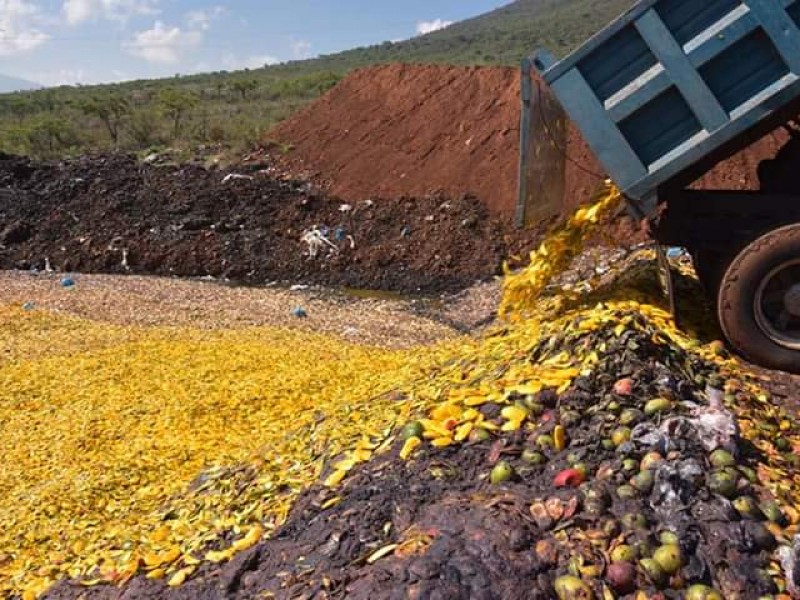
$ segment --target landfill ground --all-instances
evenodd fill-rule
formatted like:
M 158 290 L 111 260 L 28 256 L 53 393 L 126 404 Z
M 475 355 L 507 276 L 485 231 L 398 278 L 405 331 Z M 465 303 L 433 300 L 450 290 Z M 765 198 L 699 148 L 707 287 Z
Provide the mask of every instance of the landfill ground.
M 457 291 L 499 274 L 502 261 L 530 247 L 535 234 L 514 230 L 509 220 L 489 217 L 485 204 L 474 197 L 441 195 L 383 200 L 377 198 L 352 203 L 327 195 L 308 183 L 281 179 L 270 162 L 254 164 L 242 169 L 207 169 L 200 165 L 151 164 L 129 156 L 83 157 L 62 162 L 41 163 L 18 157 L 0 156 L 0 269 L 200 277 L 253 285 L 281 282 L 415 293 Z
M 508 218 L 518 111 L 511 70 L 389 67 L 357 72 L 299 117 L 277 129 L 290 152 L 277 158 L 273 148 L 232 169 L 172 164 L 164 157 L 97 156 L 47 163 L 0 155 L 0 526 L 0 599 L 473 599 L 800 600 L 800 428 L 797 378 L 740 363 L 719 343 L 712 312 L 686 260 L 676 264 L 685 320 L 678 330 L 665 310 L 651 251 L 630 224 L 618 224 L 619 197 L 609 188 L 548 236 L 514 230 Z M 777 133 L 719 167 L 698 185 L 752 188 L 755 169 L 781 142 Z M 573 205 L 588 199 L 598 182 L 578 137 L 570 136 L 566 186 Z M 580 249 L 585 242 L 611 239 L 620 247 Z M 453 128 L 452 116 L 476 110 Z
M 7 272 L 0 276 L 8 301 L 0 311 L 0 451 L 3 455 L 0 548 L 0 594 L 13 598 L 87 599 L 370 598 L 514 599 L 631 598 L 797 598 L 800 479 L 796 380 L 787 374 L 761 372 L 731 358 L 717 341 L 709 310 L 687 263 L 680 263 L 679 289 L 690 308 L 683 332 L 674 328 L 658 291 L 652 253 L 646 248 L 578 251 L 573 243 L 591 233 L 598 211 L 585 210 L 541 246 L 529 267 L 506 276 L 502 290 L 491 284 L 421 303 L 411 299 L 359 298 L 326 291 L 240 288 L 170 279 Z M 291 314 L 302 305 L 306 318 Z
M 137 276 L 103 275 L 72 275 L 75 286 L 66 288 L 61 284 L 66 275 L 0 270 L 0 287 L 4 303 L 126 327 L 189 327 L 208 330 L 232 330 L 269 326 L 324 333 L 363 344 L 397 349 L 429 344 L 452 337 L 494 318 L 493 302 L 498 296 L 499 283 L 487 283 L 461 292 L 456 297 L 414 298 L 397 295 L 304 286 L 296 288 L 231 286 L 209 281 Z M 302 309 L 306 316 L 296 317 L 294 311 Z

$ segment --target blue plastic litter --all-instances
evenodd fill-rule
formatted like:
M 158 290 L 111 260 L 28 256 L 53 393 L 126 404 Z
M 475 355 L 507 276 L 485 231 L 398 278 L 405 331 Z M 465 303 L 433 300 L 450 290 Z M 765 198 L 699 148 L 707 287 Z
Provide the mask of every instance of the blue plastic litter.
M 345 241 L 346 237 L 346 230 L 342 227 L 337 227 L 334 231 L 334 239 L 339 242 Z
M 76 285 L 76 281 L 71 278 L 67 277 L 61 280 L 61 286 L 67 288 L 72 287 Z
M 306 311 L 303 307 L 297 307 L 293 309 L 292 313 L 294 317 L 299 318 L 305 318 L 309 317 Z

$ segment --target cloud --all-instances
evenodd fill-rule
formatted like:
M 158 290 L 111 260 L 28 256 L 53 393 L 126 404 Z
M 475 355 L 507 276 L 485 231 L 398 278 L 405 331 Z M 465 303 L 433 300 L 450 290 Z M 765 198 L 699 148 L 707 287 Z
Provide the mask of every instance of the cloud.
M 231 53 L 228 53 L 223 56 L 222 63 L 226 70 L 255 69 L 261 68 L 268 65 L 278 64 L 280 61 L 276 57 L 268 55 L 254 55 L 247 57 L 238 57 Z
M 189 28 L 195 30 L 201 30 L 205 31 L 209 29 L 212 21 L 225 13 L 228 10 L 222 6 L 215 6 L 205 10 L 193 10 L 186 13 L 186 21 Z
M 291 43 L 293 57 L 298 60 L 310 58 L 311 56 L 312 45 L 309 41 L 303 40 L 296 40 Z
M 453 21 L 448 21 L 438 18 L 431 21 L 423 21 L 417 23 L 417 34 L 424 35 L 446 28 L 453 24 Z
M 0 56 L 9 56 L 30 51 L 46 42 L 51 37 L 36 27 L 36 23 L 40 16 L 38 8 L 31 2 L 24 0 L 0 0 Z
M 178 27 L 171 27 L 164 25 L 161 21 L 156 21 L 153 28 L 136 33 L 133 39 L 122 46 L 130 54 L 153 63 L 170 64 L 178 64 L 184 54 L 200 46 L 203 40 L 203 34 L 198 31 L 185 31 Z
M 77 25 L 90 20 L 97 20 L 102 18 L 112 20 L 125 20 L 133 16 L 154 15 L 160 12 L 157 6 L 160 0 L 64 0 L 62 10 L 69 25 Z

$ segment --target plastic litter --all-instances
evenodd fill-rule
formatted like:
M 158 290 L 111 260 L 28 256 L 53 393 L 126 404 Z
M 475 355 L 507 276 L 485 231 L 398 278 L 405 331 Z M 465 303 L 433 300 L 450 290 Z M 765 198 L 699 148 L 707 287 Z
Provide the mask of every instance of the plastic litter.
M 699 433 L 699 437 L 707 451 L 711 452 L 719 448 L 731 448 L 735 446 L 735 441 L 740 435 L 740 429 L 734 415 L 724 407 L 724 396 L 722 391 L 709 387 L 706 391 L 709 402 L 709 406 L 698 406 L 691 412 L 692 424 Z
M 122 255 L 121 266 L 127 271 L 131 270 L 128 261 L 128 254 L 129 254 L 127 249 L 122 249 Z
M 800 536 L 794 537 L 793 546 L 784 546 L 778 550 L 778 555 L 786 577 L 787 589 L 793 599 L 800 597 Z
M 402 228 L 400 236 L 401 235 L 402 238 L 405 238 L 410 237 L 412 231 L 410 226 L 406 225 Z
M 34 310 L 36 306 L 34 302 L 25 302 L 22 307 L 24 311 L 30 311 Z
M 307 312 L 302 306 L 298 306 L 292 310 L 292 315 L 296 318 L 305 318 L 309 317 Z
M 338 252 L 338 247 L 327 237 L 328 227 L 321 228 L 315 227 L 305 231 L 301 237 L 301 241 L 307 244 L 307 250 L 309 258 L 316 258 L 319 254 L 320 250 L 324 249 L 327 245 L 333 253 Z
M 65 277 L 60 282 L 62 287 L 66 288 L 70 288 L 75 286 L 77 282 L 73 279 L 69 277 Z
M 223 184 L 228 183 L 235 180 L 244 180 L 251 181 L 255 179 L 252 176 L 234 173 L 230 173 L 223 178 L 222 182 Z

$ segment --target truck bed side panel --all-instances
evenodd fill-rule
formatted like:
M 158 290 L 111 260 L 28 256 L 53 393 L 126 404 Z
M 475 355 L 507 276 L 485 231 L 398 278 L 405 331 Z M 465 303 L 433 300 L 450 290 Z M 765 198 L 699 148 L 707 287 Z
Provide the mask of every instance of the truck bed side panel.
M 752 131 L 800 97 L 800 0 L 644 0 L 566 59 L 554 65 L 543 53 L 536 56 L 533 61 L 609 173 L 626 194 L 634 200 L 653 200 L 662 186 Z

